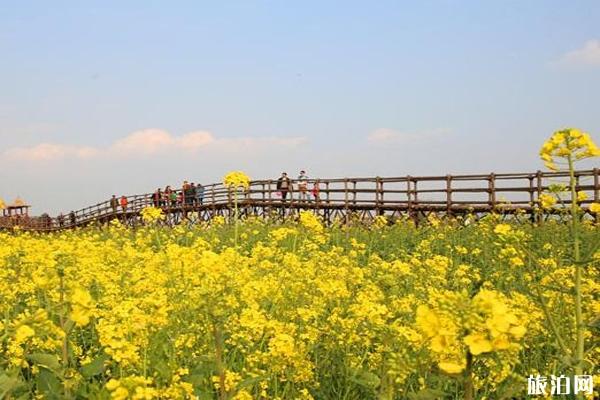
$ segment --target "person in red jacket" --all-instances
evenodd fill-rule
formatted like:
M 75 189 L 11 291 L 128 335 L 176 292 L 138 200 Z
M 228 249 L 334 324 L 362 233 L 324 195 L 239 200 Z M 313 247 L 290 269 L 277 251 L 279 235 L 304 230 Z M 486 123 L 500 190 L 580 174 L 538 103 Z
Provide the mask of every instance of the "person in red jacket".
M 315 181 L 312 189 L 311 192 L 313 196 L 315 201 L 318 202 L 320 199 L 320 189 L 318 180 L 316 181 Z
M 120 203 L 123 213 L 125 213 L 127 211 L 128 201 L 127 197 L 123 195 L 120 199 Z

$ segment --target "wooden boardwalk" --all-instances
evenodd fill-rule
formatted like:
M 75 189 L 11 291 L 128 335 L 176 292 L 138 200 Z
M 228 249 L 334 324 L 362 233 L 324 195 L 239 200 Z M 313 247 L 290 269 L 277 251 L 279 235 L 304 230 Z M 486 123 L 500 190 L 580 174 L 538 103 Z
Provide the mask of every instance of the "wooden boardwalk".
M 416 221 L 422 220 L 432 213 L 440 215 L 460 215 L 471 214 L 478 218 L 491 212 L 534 220 L 561 214 L 557 212 L 540 211 L 539 196 L 555 185 L 565 184 L 568 179 L 568 172 L 537 172 L 531 173 L 506 173 L 474 175 L 416 176 L 328 179 L 309 180 L 308 199 L 299 199 L 300 192 L 292 190 L 285 202 L 276 187 L 277 180 L 252 180 L 249 189 L 234 191 L 219 183 L 204 186 L 204 196 L 201 202 L 160 204 L 166 216 L 163 224 L 172 225 L 208 221 L 217 216 L 232 217 L 235 196 L 237 196 L 240 215 L 281 219 L 292 218 L 301 210 L 312 210 L 327 222 L 371 219 L 380 214 L 394 218 L 409 217 Z M 128 196 L 128 209 L 114 211 L 109 200 L 64 215 L 64 220 L 57 217 L 0 218 L 0 228 L 8 229 L 18 225 L 22 230 L 53 231 L 95 224 L 105 224 L 116 218 L 131 226 L 142 224 L 140 210 L 154 205 L 152 193 Z M 586 212 L 590 203 L 600 201 L 600 169 L 576 171 L 577 190 L 585 192 L 588 199 L 580 203 Z M 569 193 L 561 193 L 560 200 L 568 204 L 571 200 Z M 319 194 L 316 198 L 310 193 L 315 182 L 319 188 Z M 297 187 L 294 181 L 293 189 Z

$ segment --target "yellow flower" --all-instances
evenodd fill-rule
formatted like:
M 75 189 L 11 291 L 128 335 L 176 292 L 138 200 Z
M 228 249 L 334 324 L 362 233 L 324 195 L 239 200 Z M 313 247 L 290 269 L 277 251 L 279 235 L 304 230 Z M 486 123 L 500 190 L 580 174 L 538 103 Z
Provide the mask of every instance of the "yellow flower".
M 553 207 L 557 202 L 557 200 L 555 196 L 548 194 L 543 194 L 539 195 L 539 200 L 543 209 L 549 209 Z
M 482 334 L 470 334 L 464 338 L 464 342 L 469 346 L 470 352 L 474 355 L 480 355 L 478 354 L 489 352 L 493 350 L 492 345 L 488 339 Z
M 592 213 L 596 213 L 596 214 L 600 213 L 600 203 L 595 203 L 597 202 L 590 204 L 589 209 Z
M 16 330 L 15 335 L 15 340 L 17 343 L 21 343 L 25 342 L 28 338 L 32 337 L 35 335 L 35 331 L 30 327 L 27 325 L 22 325 Z
M 438 363 L 439 368 L 444 372 L 450 374 L 460 374 L 465 368 L 465 366 L 457 363 L 451 362 L 442 362 Z
M 513 326 L 513 327 L 509 329 L 509 333 L 516 339 L 520 339 L 524 336 L 526 332 L 526 328 L 523 326 L 519 325 L 517 326 Z
M 549 169 L 553 170 L 557 170 L 555 162 L 555 158 L 570 158 L 576 160 L 599 156 L 600 150 L 592 140 L 589 134 L 581 132 L 580 130 L 573 128 L 568 128 L 562 130 L 556 131 L 543 145 L 539 153 L 541 158 Z
M 148 223 L 152 223 L 154 222 L 165 218 L 162 209 L 154 207 L 146 207 L 140 213 L 144 222 Z
M 312 231 L 317 233 L 321 233 L 324 229 L 324 228 L 319 218 L 313 213 L 309 211 L 301 211 L 299 216 L 300 224 L 306 228 Z
M 510 225 L 506 224 L 498 224 L 494 229 L 494 233 L 501 235 L 506 235 L 511 232 L 512 228 Z
M 225 175 L 223 179 L 224 186 L 235 188 L 240 187 L 244 188 L 248 188 L 250 184 L 250 178 L 246 174 L 241 171 L 232 171 Z
M 521 257 L 516 256 L 509 259 L 511 265 L 515 267 L 521 267 L 525 265 L 524 262 Z
M 509 348 L 510 347 L 510 343 L 506 335 L 500 335 L 494 339 L 492 343 L 494 350 L 505 350 Z
M 430 337 L 437 335 L 440 331 L 441 325 L 439 319 L 433 310 L 424 305 L 420 305 L 417 309 L 416 316 L 416 324 L 424 333 Z
M 244 389 L 241 389 L 233 398 L 233 400 L 253 400 L 253 396 Z
M 385 216 L 379 215 L 375 217 L 373 221 L 373 225 L 375 229 L 381 229 L 387 226 L 388 224 L 388 220 Z
M 577 191 L 577 200 L 578 202 L 582 202 L 588 199 L 588 195 L 583 191 L 579 191 L 578 193 Z
M 70 316 L 71 320 L 78 326 L 82 327 L 88 324 L 92 315 L 93 305 L 93 300 L 90 294 L 86 291 L 82 289 L 78 288 L 75 289 L 71 298 L 72 306 L 72 310 Z

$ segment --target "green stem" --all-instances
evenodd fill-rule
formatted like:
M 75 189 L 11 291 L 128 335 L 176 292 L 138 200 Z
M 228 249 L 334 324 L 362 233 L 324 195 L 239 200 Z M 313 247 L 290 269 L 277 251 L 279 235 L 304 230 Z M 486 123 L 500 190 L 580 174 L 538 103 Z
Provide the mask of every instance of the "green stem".
M 218 396 L 219 400 L 225 400 L 227 397 L 227 392 L 225 386 L 225 379 L 226 381 L 225 373 L 223 365 L 223 351 L 222 334 L 216 322 L 213 322 L 213 337 L 215 344 L 215 357 L 216 371 L 218 375 L 219 379 L 219 391 Z
M 571 226 L 573 242 L 573 255 L 575 266 L 575 307 L 576 333 L 575 366 L 575 374 L 580 376 L 583 372 L 584 346 L 584 328 L 582 316 L 582 297 L 581 293 L 582 265 L 580 261 L 579 213 L 577 202 L 576 182 L 574 164 L 571 154 L 568 159 L 571 195 Z
M 542 309 L 548 322 L 550 327 L 554 334 L 558 344 L 561 349 L 567 356 L 571 353 L 565 344 L 558 328 L 551 314 L 545 301 L 539 288 L 536 285 L 536 289 L 538 300 L 542 306 Z
M 63 373 L 67 370 L 69 362 L 68 353 L 68 338 L 70 330 L 67 326 L 67 320 L 68 322 L 67 313 L 68 311 L 65 296 L 66 289 L 64 279 L 64 267 L 61 265 L 58 270 L 59 279 L 60 299 L 60 305 L 59 322 L 64 334 L 61 347 L 61 357 L 62 361 Z M 66 399 L 71 397 L 69 388 L 65 384 L 64 389 L 64 393 Z
M 470 351 L 467 350 L 466 359 L 466 365 L 464 385 L 464 392 L 465 390 L 464 396 L 465 400 L 474 400 L 474 387 L 473 383 L 472 372 L 473 356 Z
M 234 194 L 234 244 L 237 249 L 238 241 L 238 221 L 239 219 L 238 210 L 237 189 L 236 187 Z

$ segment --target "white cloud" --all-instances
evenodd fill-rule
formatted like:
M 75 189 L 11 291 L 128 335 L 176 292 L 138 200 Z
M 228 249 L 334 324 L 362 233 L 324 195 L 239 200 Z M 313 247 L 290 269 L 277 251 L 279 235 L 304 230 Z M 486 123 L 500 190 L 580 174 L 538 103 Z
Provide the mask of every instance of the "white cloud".
M 393 143 L 406 144 L 413 144 L 428 141 L 442 137 L 450 131 L 447 129 L 435 129 L 423 131 L 406 132 L 388 128 L 378 128 L 368 134 L 367 141 L 372 144 L 389 144 Z
M 155 129 L 148 129 L 134 132 L 129 135 L 114 142 L 107 151 L 122 155 L 130 155 L 134 154 L 147 155 L 151 155 L 163 151 L 169 150 L 173 145 L 176 139 L 166 131 Z
M 367 140 L 372 143 L 377 143 L 393 141 L 397 139 L 402 136 L 402 133 L 391 129 L 385 128 L 379 128 L 369 133 Z
M 16 160 L 37 161 L 48 161 L 65 158 L 73 158 L 84 159 L 96 156 L 99 152 L 96 148 L 85 146 L 66 145 L 46 143 L 42 143 L 31 147 L 18 147 L 7 150 L 4 154 L 7 158 Z
M 600 40 L 595 39 L 587 41 L 581 48 L 569 52 L 563 55 L 557 62 L 558 65 L 575 67 L 590 66 L 595 67 L 600 66 Z
M 195 131 L 179 136 L 173 135 L 166 131 L 158 129 L 147 129 L 134 132 L 116 141 L 106 148 L 63 144 L 44 143 L 29 147 L 19 147 L 10 149 L 1 154 L 5 158 L 18 161 L 49 161 L 65 159 L 86 159 L 106 157 L 118 157 L 122 158 L 151 156 L 158 155 L 173 155 L 193 153 L 205 149 L 211 149 L 224 152 L 229 151 L 256 151 L 299 146 L 307 142 L 305 137 L 253 137 L 217 138 L 209 131 Z

